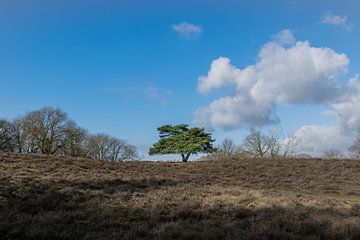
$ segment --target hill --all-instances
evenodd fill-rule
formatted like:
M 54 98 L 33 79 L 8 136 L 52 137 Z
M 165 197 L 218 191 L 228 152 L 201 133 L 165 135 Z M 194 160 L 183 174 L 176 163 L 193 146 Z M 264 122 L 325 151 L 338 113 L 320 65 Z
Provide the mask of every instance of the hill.
M 34 155 L 10 154 L 1 153 L 0 158 L 0 239 L 360 239 L 360 161 L 339 160 L 301 159 L 236 159 L 229 161 L 205 161 L 185 163 L 141 162 L 112 163 L 96 160 Z

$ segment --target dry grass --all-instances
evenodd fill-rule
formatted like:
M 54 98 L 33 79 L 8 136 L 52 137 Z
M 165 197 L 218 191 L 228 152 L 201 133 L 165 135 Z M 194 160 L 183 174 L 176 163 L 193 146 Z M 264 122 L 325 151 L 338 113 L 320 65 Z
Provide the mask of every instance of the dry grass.
M 231 161 L 206 161 L 183 164 L 178 163 L 131 162 L 114 164 L 94 160 L 32 155 L 8 154 L 0 154 L 0 239 L 360 239 L 360 161 L 352 161 L 301 159 L 274 160 L 270 159 L 235 159 Z

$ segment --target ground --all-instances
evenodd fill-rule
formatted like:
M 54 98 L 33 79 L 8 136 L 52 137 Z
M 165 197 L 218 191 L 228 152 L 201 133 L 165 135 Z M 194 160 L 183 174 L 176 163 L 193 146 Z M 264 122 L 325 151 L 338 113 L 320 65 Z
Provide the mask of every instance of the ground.
M 204 239 L 208 240 L 215 239 L 360 239 L 360 161 L 352 160 L 289 159 L 235 159 L 224 161 L 205 161 L 184 163 L 142 162 L 111 163 L 88 159 L 33 155 L 1 153 L 0 158 L 0 239 Z

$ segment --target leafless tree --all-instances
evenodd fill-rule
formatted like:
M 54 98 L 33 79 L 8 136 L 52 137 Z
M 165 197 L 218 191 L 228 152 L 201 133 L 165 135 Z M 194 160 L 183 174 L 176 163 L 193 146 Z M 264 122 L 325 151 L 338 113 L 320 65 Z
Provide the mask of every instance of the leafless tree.
M 0 120 L 0 151 L 12 151 L 22 153 L 33 153 L 52 154 L 79 157 L 88 157 L 111 161 L 120 161 L 137 159 L 137 149 L 123 140 L 112 137 L 105 134 L 89 135 L 87 131 L 78 126 L 75 122 L 69 120 L 66 113 L 59 109 L 46 107 L 39 110 L 28 113 L 26 115 L 11 122 Z
M 270 145 L 269 138 L 259 130 L 255 129 L 256 128 L 251 128 L 250 133 L 248 136 L 246 136 L 243 142 L 242 147 L 244 153 L 250 157 L 265 157 L 268 153 L 270 150 Z
M 213 154 L 216 159 L 221 160 L 229 160 L 233 158 L 236 154 L 238 150 L 238 148 L 234 142 L 234 141 L 228 138 L 225 138 L 220 144 L 217 148 L 217 151 Z
M 241 146 L 243 153 L 250 157 L 273 157 L 271 158 L 280 157 L 286 157 L 291 155 L 295 153 L 296 147 L 296 138 L 292 136 L 289 136 L 284 140 L 281 139 L 283 138 L 281 129 L 279 128 L 270 129 L 267 134 L 264 133 L 259 130 L 252 128 L 249 135 L 245 137 L 242 145 Z
M 359 159 L 360 161 L 360 127 L 357 131 L 357 134 L 355 140 L 353 144 L 349 149 L 350 154 L 352 158 L 357 159 Z
M 67 156 L 78 157 L 85 157 L 86 155 L 86 143 L 88 136 L 88 134 L 86 130 L 78 126 L 77 126 L 75 122 L 69 121 L 64 129 L 64 132 L 65 136 L 63 140 L 63 146 L 60 150 L 60 154 Z
M 333 149 L 332 149 L 325 151 L 323 154 L 323 158 L 330 159 L 340 159 L 344 158 L 344 156 L 339 150 Z
M 121 152 L 121 161 L 131 160 L 135 160 L 139 158 L 138 154 L 137 149 L 135 146 L 128 144 L 127 143 L 125 147 Z
M 294 156 L 297 152 L 298 140 L 295 135 L 288 135 L 286 139 L 282 142 L 282 149 L 281 153 L 282 157 Z
M 69 124 L 71 124 L 67 117 L 66 113 L 65 113 L 59 109 L 56 109 L 47 107 L 36 111 L 31 112 L 25 115 L 21 120 L 21 126 L 23 130 L 27 136 L 27 141 L 34 145 L 44 154 L 53 154 L 57 153 L 60 149 L 64 147 L 64 141 L 66 137 L 66 130 Z
M 269 148 L 268 155 L 271 157 L 279 157 L 281 154 L 282 149 L 281 136 L 281 130 L 277 128 L 277 129 L 270 129 L 268 135 L 264 135 L 267 140 L 268 148 Z
M 15 150 L 15 129 L 13 125 L 9 122 L 5 120 L 0 120 L 0 152 L 11 152 Z
M 92 135 L 88 137 L 87 144 L 87 156 L 91 158 L 111 161 L 113 162 L 136 159 L 137 155 L 136 148 L 128 144 L 123 140 L 115 138 L 105 134 L 95 134 L 97 135 Z
M 15 129 L 15 152 L 22 153 L 38 153 L 39 149 L 36 143 L 32 138 L 24 129 L 24 123 L 23 118 L 16 118 L 12 123 Z

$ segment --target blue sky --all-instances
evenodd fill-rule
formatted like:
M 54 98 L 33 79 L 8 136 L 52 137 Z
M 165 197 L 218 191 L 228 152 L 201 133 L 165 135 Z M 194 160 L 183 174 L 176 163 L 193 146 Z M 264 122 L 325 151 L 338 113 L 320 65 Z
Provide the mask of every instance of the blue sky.
M 204 76 L 209 81 L 212 62 L 220 57 L 228 58 L 236 69 L 242 69 L 259 62 L 259 52 L 266 44 L 277 41 L 276 37 L 286 29 L 295 39 L 291 46 L 283 46 L 288 50 L 299 41 L 308 41 L 311 48 L 328 48 L 338 55 L 345 54 L 348 62 L 335 66 L 338 87 L 345 87 L 350 79 L 360 72 L 359 32 L 360 16 L 358 12 L 360 5 L 359 1 L 298 1 L 294 0 L 262 1 L 150 1 L 57 1 L 41 1 L 1 0 L 0 8 L 0 118 L 12 119 L 29 111 L 46 106 L 60 107 L 81 126 L 94 133 L 103 132 L 125 139 L 139 148 L 144 155 L 146 150 L 157 138 L 156 127 L 163 124 L 187 123 L 191 124 L 196 120 L 194 114 L 201 108 L 211 108 L 210 118 L 216 113 L 210 106 L 212 102 L 225 97 L 240 94 L 232 85 L 221 81 L 222 87 L 209 92 L 199 92 L 199 77 Z M 305 139 L 314 139 L 313 134 L 324 135 L 317 130 L 329 132 L 329 127 L 339 130 L 349 142 L 346 133 L 358 123 L 357 112 L 349 110 L 343 114 L 345 102 L 339 107 L 339 98 L 311 101 L 312 97 L 306 96 L 298 101 L 274 99 L 268 100 L 285 132 L 291 134 L 296 133 Z M 218 141 L 228 137 L 240 142 L 255 116 L 251 115 L 251 121 L 245 123 L 238 120 L 228 126 L 213 120 L 210 124 Z M 318 152 L 334 146 L 317 147 L 313 144 L 321 145 L 323 140 L 305 147 L 303 151 Z M 335 110 L 345 118 L 322 112 Z M 303 126 L 317 126 L 310 129 L 299 131 Z M 344 124 L 350 119 L 356 119 L 349 125 Z M 357 99 L 354 95 L 351 103 L 356 104 Z M 306 75 L 306 71 L 298 71 Z

